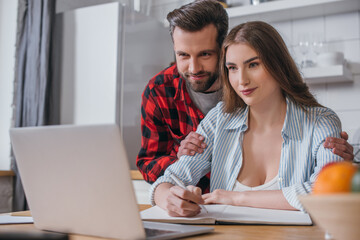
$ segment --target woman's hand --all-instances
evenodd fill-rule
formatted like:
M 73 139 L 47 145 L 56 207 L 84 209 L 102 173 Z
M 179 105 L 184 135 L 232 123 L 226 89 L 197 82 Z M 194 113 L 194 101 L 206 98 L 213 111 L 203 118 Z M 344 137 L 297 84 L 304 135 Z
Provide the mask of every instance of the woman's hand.
M 221 189 L 217 189 L 213 191 L 213 192 L 202 195 L 203 201 L 204 199 L 205 204 L 217 204 L 234 205 L 238 205 L 236 204 L 237 200 L 241 197 L 241 192 L 228 191 Z
M 154 198 L 156 205 L 167 211 L 168 214 L 173 217 L 189 217 L 194 216 L 200 213 L 201 211 L 199 204 L 205 204 L 201 196 L 201 189 L 197 187 L 193 186 L 188 186 L 186 190 L 178 186 L 174 186 L 169 183 L 161 183 L 155 190 L 155 194 Z
M 287 210 L 298 210 L 291 206 L 283 195 L 282 190 L 270 190 L 248 191 L 241 192 L 233 191 L 228 191 L 221 189 L 217 189 L 211 193 L 205 194 L 202 196 L 206 204 L 222 204 L 227 205 L 242 206 L 262 208 L 282 209 Z

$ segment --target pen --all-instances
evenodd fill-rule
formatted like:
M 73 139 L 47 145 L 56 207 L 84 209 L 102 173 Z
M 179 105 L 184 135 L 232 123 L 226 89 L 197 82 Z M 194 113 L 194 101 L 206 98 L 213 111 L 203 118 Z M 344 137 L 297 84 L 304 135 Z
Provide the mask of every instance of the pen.
M 185 184 L 176 176 L 172 174 L 170 176 L 172 180 L 174 180 L 176 184 L 177 185 L 186 190 L 187 190 Z M 204 205 L 199 204 L 200 207 L 205 211 L 206 211 L 207 214 L 208 212 Z

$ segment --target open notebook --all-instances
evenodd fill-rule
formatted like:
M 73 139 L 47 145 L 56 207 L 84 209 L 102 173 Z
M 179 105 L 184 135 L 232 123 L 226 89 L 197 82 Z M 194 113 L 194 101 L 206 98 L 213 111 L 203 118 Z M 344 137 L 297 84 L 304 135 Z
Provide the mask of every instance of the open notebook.
M 194 217 L 170 217 L 164 210 L 157 206 L 148 209 L 141 212 L 141 218 L 146 221 L 151 221 L 172 223 L 193 224 L 255 224 L 278 225 L 312 225 L 311 217 L 307 214 L 299 211 L 280 210 L 256 208 L 224 205 L 204 205 L 208 212 L 203 211 L 198 215 Z

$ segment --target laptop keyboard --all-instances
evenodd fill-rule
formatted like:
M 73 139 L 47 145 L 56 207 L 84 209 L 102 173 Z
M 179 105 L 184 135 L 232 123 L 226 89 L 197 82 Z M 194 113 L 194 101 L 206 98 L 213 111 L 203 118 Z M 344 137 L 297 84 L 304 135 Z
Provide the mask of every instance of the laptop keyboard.
M 150 237 L 163 235 L 165 234 L 176 233 L 177 231 L 162 230 L 158 229 L 145 228 L 145 232 L 147 237 Z

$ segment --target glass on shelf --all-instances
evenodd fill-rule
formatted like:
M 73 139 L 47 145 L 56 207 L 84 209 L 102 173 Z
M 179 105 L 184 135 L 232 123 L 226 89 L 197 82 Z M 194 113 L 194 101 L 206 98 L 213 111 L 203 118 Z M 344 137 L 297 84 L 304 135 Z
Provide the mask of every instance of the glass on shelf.
M 314 58 L 314 63 L 317 64 L 319 54 L 323 52 L 324 47 L 324 43 L 323 38 L 322 36 L 318 34 L 314 34 L 312 37 L 312 43 L 311 41 L 312 50 Z
M 304 68 L 311 67 L 314 65 L 312 60 L 310 58 L 309 60 L 310 44 L 310 38 L 308 34 L 300 34 L 298 37 L 298 45 L 297 43 L 300 52 L 302 56 L 302 59 L 300 64 L 301 68 Z

